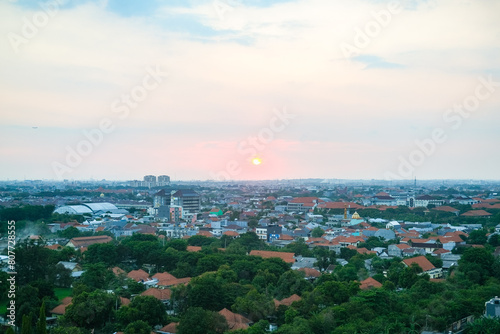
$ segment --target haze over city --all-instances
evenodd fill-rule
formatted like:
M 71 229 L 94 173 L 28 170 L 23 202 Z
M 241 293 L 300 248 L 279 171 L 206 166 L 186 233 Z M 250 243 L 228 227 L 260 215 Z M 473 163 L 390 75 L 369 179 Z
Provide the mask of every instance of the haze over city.
M 500 103 L 499 2 L 492 0 L 468 1 L 292 1 L 68 1 L 38 2 L 21 0 L 0 2 L 0 63 L 0 131 L 1 179 L 136 179 L 146 174 L 169 174 L 173 180 L 317 178 L 386 179 L 499 179 Z

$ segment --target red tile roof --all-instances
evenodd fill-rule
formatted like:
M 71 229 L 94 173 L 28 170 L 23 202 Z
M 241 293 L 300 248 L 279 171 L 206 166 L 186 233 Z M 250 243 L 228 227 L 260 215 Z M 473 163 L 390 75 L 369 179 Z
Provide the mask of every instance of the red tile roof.
M 482 217 L 491 216 L 492 214 L 486 211 L 482 210 L 473 210 L 466 212 L 461 215 L 462 216 L 478 217 Z
M 301 300 L 301 297 L 296 294 L 293 295 L 280 301 L 274 299 L 275 306 L 276 308 L 280 305 L 291 306 L 293 302 Z
M 251 321 L 243 316 L 239 314 L 234 313 L 225 308 L 217 313 L 221 314 L 226 320 L 230 331 L 234 330 L 243 329 L 243 330 L 248 328 Z
M 323 202 L 325 201 L 321 200 L 317 197 L 298 197 L 293 199 L 288 203 L 312 203 L 315 201 L 319 203 L 319 202 Z
M 172 293 L 170 289 L 149 288 L 149 289 L 141 293 L 141 296 L 152 296 L 157 299 L 161 301 L 168 300 L 170 300 L 171 296 L 171 292 Z
M 149 276 L 150 275 L 143 270 L 142 269 L 136 270 L 130 271 L 126 276 L 138 282 L 142 280 L 143 281 L 144 281 L 148 280 Z
M 178 278 L 162 280 L 157 283 L 158 286 L 168 287 L 175 286 L 182 284 L 186 284 L 185 285 L 189 283 L 191 279 L 190 277 L 186 277 L 184 278 Z
M 187 246 L 187 251 L 190 252 L 198 252 L 202 250 L 202 247 L 198 246 Z
M 104 235 L 102 236 L 98 236 L 82 237 L 72 238 L 68 243 L 68 244 L 72 244 L 75 248 L 86 247 L 87 247 L 93 244 L 103 243 L 107 243 L 113 240 L 110 236 Z
M 366 290 L 374 288 L 378 288 L 382 287 L 382 284 L 371 277 L 368 278 L 360 282 L 360 289 L 362 290 Z
M 120 303 L 122 306 L 126 306 L 130 304 L 131 303 L 130 299 L 122 297 L 120 297 Z
M 316 278 L 320 276 L 321 276 L 321 274 L 318 270 L 311 268 L 301 268 L 297 270 L 305 273 L 305 277 L 308 278 Z
M 326 202 L 318 204 L 318 208 L 331 209 L 341 209 L 348 208 L 353 209 L 355 210 L 364 208 L 364 207 L 356 203 L 352 202 Z
M 53 309 L 50 312 L 50 313 L 60 315 L 64 315 L 66 310 L 66 307 L 70 305 L 72 302 L 72 297 L 67 297 L 61 300 L 61 304 L 57 306 Z
M 177 327 L 179 323 L 177 323 L 173 322 L 169 324 L 160 329 L 159 331 L 169 333 L 177 333 Z
M 433 208 L 433 210 L 442 211 L 447 212 L 454 213 L 460 210 L 454 208 L 450 206 L 441 206 Z
M 125 274 L 125 271 L 118 267 L 114 267 L 113 266 L 112 271 L 116 276 L 122 275 L 120 274 Z
M 418 264 L 422 269 L 425 272 L 436 268 L 435 267 L 425 256 L 419 256 L 414 258 L 404 259 L 402 262 L 404 263 L 409 267 L 414 263 Z
M 294 254 L 294 253 L 285 252 L 265 251 L 256 250 L 252 250 L 250 253 L 251 256 L 259 256 L 263 258 L 280 258 L 287 263 L 295 263 Z

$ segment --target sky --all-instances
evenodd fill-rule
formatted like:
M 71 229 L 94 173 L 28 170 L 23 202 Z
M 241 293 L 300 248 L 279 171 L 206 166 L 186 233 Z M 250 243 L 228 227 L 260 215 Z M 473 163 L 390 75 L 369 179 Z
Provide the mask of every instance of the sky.
M 119 0 L 97 1 L 47 0 L 43 1 L 4 0 L 0 2 L 0 179 L 86 180 L 91 179 L 126 180 L 141 179 L 145 174 L 170 175 L 173 180 L 237 180 L 311 178 L 382 179 L 500 179 L 500 2 L 496 0 L 385 1 L 365 0 L 195 0 Z M 251 163 L 257 157 L 261 164 Z

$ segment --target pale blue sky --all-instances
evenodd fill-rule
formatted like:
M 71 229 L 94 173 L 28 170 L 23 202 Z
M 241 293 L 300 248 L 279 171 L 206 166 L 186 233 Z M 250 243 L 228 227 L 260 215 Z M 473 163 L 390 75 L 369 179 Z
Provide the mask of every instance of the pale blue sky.
M 421 178 L 454 178 L 499 179 L 500 155 L 496 154 L 500 140 L 500 86 L 500 24 L 497 18 L 500 2 L 492 0 L 401 1 L 395 10 L 387 1 L 329 1 L 325 0 L 277 1 L 212 0 L 204 1 L 66 1 L 53 13 L 46 13 L 37 2 L 17 0 L 0 2 L 0 118 L 0 179 L 89 179 L 137 179 L 146 174 L 168 174 L 179 179 L 209 179 L 217 175 L 229 175 L 232 179 L 321 178 L 408 178 L 404 162 L 414 159 L 410 172 Z M 85 148 L 87 137 L 105 119 L 114 127 L 71 164 L 70 152 Z M 447 137 L 420 158 L 418 143 L 427 142 L 437 128 Z M 150 88 L 133 109 L 126 106 L 121 97 L 144 89 L 144 81 Z M 478 88 L 483 97 L 470 113 L 453 111 L 454 105 L 472 102 Z M 294 115 L 284 124 L 276 120 L 276 108 Z M 159 84 L 149 76 L 155 67 L 168 74 L 161 76 Z M 251 166 L 253 156 L 262 157 L 262 166 Z M 126 117 L 121 118 L 120 106 L 129 109 Z M 261 137 L 251 150 L 249 139 Z M 484 88 L 484 80 L 495 82 Z M 28 25 L 38 25 L 34 33 Z

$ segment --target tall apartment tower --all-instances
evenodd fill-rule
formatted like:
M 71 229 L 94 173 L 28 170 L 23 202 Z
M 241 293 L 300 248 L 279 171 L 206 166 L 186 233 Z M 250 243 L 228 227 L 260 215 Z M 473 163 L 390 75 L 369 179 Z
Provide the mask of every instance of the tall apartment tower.
M 159 175 L 157 179 L 157 186 L 163 187 L 161 186 L 166 186 L 170 185 L 170 177 L 167 175 Z

